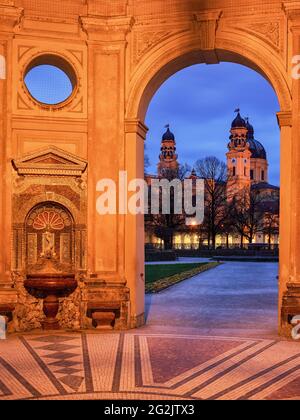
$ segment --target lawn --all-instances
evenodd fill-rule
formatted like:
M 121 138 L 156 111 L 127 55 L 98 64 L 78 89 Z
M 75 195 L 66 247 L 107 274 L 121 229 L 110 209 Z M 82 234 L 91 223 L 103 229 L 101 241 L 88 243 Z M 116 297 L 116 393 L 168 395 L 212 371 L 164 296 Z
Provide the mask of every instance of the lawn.
M 201 263 L 195 264 L 192 263 L 188 264 L 177 264 L 155 265 L 146 265 L 146 282 L 147 284 L 155 282 L 159 280 L 189 271 L 199 268 L 202 266 L 206 265 L 206 263 L 199 264 Z
M 146 265 L 145 271 L 146 277 L 146 293 L 156 293 L 161 291 L 182 281 L 192 277 L 209 269 L 214 268 L 220 264 L 214 262 L 212 263 L 201 263 L 179 264 L 166 264 L 150 265 Z

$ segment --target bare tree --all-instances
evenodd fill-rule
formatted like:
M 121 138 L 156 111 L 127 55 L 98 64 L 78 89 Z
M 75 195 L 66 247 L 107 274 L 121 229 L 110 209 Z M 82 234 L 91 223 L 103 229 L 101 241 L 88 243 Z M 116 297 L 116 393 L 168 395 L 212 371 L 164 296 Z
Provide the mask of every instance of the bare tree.
M 207 228 L 207 237 L 209 246 L 211 245 L 214 250 L 216 246 L 216 235 L 222 232 L 222 226 L 226 220 L 227 210 L 226 184 L 227 180 L 227 168 L 226 164 L 215 157 L 209 157 L 196 161 L 195 168 L 198 176 L 204 180 L 205 186 L 205 217 L 204 224 Z
M 268 245 L 269 249 L 271 249 L 272 237 L 279 234 L 279 208 L 278 203 L 273 203 L 274 205 L 269 208 L 269 210 L 265 212 L 263 220 L 263 233 L 268 236 Z
M 162 206 L 162 196 L 161 191 L 159 196 L 160 204 L 159 214 L 153 216 L 150 211 L 148 213 L 150 214 L 145 217 L 145 224 L 146 230 L 153 232 L 157 237 L 163 240 L 165 250 L 169 250 L 173 249 L 173 241 L 175 233 L 181 228 L 185 225 L 186 220 L 184 214 L 177 214 L 175 210 L 175 191 L 173 187 L 170 190 L 170 213 L 166 215 L 163 211 Z M 166 168 L 163 172 L 163 177 L 170 182 L 178 178 L 181 182 L 185 178 L 186 172 L 186 167 L 175 169 Z M 151 191 L 149 191 L 149 207 L 149 211 L 151 208 Z
M 220 234 L 226 237 L 226 247 L 228 250 L 230 246 L 229 241 L 230 235 L 237 233 L 236 232 L 234 226 L 234 221 L 232 220 L 231 207 L 229 202 L 225 209 L 224 219 L 220 227 Z
M 262 199 L 258 192 L 249 188 L 244 188 L 243 190 L 234 196 L 231 205 L 231 219 L 234 227 L 241 237 L 241 247 L 243 247 L 243 239 L 246 238 L 250 244 L 252 244 L 257 233 L 262 232 L 263 226 L 263 219 L 264 213 L 262 203 Z
M 144 151 L 144 168 L 145 174 L 147 170 L 150 166 L 150 160 L 148 154 L 147 155 L 146 151 L 147 147 L 146 144 L 145 142 Z
M 161 170 L 161 174 L 162 178 L 166 179 L 169 181 L 176 179 L 183 181 L 191 171 L 191 167 L 186 163 L 182 165 L 179 165 L 177 169 L 171 168 L 165 168 Z
M 191 166 L 186 163 L 182 165 L 179 165 L 178 172 L 178 179 L 183 180 L 187 177 L 188 174 L 190 174 L 192 169 L 191 170 Z

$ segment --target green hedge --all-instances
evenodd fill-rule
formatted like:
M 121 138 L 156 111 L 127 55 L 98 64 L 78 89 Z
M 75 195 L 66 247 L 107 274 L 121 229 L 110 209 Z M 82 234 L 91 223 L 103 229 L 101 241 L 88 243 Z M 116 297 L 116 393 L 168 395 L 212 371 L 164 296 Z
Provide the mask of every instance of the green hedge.
M 176 275 L 159 280 L 158 281 L 146 284 L 146 293 L 158 293 L 170 287 L 183 281 L 193 277 L 201 273 L 216 267 L 221 264 L 214 262 L 210 263 L 199 265 L 199 267 L 182 273 L 176 274 Z
M 176 261 L 177 259 L 176 252 L 174 251 L 146 251 L 145 258 L 146 262 L 151 262 L 172 261 Z

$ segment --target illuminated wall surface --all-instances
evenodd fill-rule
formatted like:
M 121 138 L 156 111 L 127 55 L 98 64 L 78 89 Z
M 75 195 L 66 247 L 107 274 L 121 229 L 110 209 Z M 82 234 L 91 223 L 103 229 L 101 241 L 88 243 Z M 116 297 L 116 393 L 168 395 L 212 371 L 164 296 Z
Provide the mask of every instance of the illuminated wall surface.
M 280 262 L 279 313 L 281 334 L 289 334 L 291 309 L 297 300 L 300 271 L 299 215 L 300 211 L 299 137 L 300 111 L 297 60 L 300 49 L 298 30 L 300 21 L 300 9 L 297 2 L 272 0 L 266 2 L 250 0 L 225 1 L 163 0 L 68 1 L 48 0 L 14 0 L 0 2 L 0 54 L 8 65 L 0 70 L 0 105 L 2 152 L 0 163 L 0 235 L 4 245 L 0 251 L 0 311 L 13 315 L 9 328 L 14 331 L 29 331 L 36 327 L 42 328 L 43 310 L 38 304 L 32 320 L 32 297 L 26 289 L 26 281 L 39 270 L 49 270 L 44 257 L 52 258 L 52 269 L 80 285 L 65 302 L 60 320 L 61 328 L 95 328 L 96 318 L 104 318 L 103 307 L 108 303 L 114 329 L 137 328 L 145 323 L 144 264 L 144 221 L 142 216 L 117 214 L 101 216 L 96 211 L 98 181 L 105 178 L 118 181 L 120 171 L 126 169 L 129 179 L 144 178 L 143 155 L 148 123 L 147 152 L 155 169 L 162 131 L 168 123 L 176 135 L 180 162 L 192 164 L 195 159 L 213 154 L 224 160 L 233 110 L 240 107 L 244 117 L 249 117 L 268 154 L 271 183 L 279 185 L 279 155 L 280 151 L 281 201 Z M 51 66 L 51 76 L 42 79 Z M 68 302 L 77 303 L 72 311 Z M 276 112 L 280 130 L 276 126 Z M 42 216 L 44 223 L 36 222 Z

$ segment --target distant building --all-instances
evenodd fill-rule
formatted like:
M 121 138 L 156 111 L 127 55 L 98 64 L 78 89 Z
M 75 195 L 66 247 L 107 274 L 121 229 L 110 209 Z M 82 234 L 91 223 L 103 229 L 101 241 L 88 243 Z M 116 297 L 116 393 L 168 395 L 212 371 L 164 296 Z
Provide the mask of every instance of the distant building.
M 265 218 L 272 218 L 272 223 L 279 225 L 279 202 L 280 188 L 268 183 L 269 177 L 268 173 L 269 167 L 266 150 L 261 142 L 255 139 L 254 129 L 247 118 L 242 118 L 239 109 L 231 125 L 227 156 L 228 179 L 225 187 L 228 201 L 246 190 L 254 192 L 260 197 L 260 208 Z M 162 136 L 157 175 L 146 175 L 146 179 L 149 185 L 151 178 L 162 178 L 172 171 L 176 172 L 179 167 L 175 136 L 168 125 L 166 132 Z M 173 247 L 179 249 L 197 249 L 208 245 L 207 239 L 202 237 L 195 228 L 184 224 L 176 229 L 173 240 Z M 270 246 L 277 247 L 279 243 L 279 234 L 272 227 L 270 221 L 270 226 L 257 233 L 251 247 L 257 247 Z M 228 234 L 217 236 L 216 247 L 241 247 L 241 235 L 233 231 Z M 160 248 L 164 246 L 163 239 L 156 234 L 148 219 L 146 226 L 146 244 Z M 197 174 L 194 169 L 188 178 L 197 179 Z M 243 239 L 244 246 L 248 245 L 247 239 Z
M 161 150 L 159 157 L 158 170 L 158 177 L 164 177 L 167 171 L 172 171 L 176 172 L 179 169 L 178 156 L 176 152 L 176 143 L 174 134 L 170 130 L 169 126 L 167 126 L 167 130 L 162 137 Z

